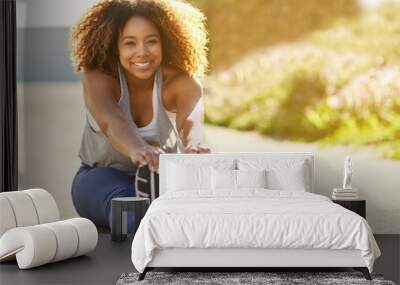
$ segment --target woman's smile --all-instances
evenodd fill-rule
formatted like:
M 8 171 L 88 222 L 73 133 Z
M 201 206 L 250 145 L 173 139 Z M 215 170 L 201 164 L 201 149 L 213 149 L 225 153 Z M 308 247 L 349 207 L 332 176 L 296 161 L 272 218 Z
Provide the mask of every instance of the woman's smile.
M 133 66 L 139 70 L 145 70 L 149 68 L 153 62 L 154 61 L 144 61 L 142 62 L 135 62 L 131 63 Z

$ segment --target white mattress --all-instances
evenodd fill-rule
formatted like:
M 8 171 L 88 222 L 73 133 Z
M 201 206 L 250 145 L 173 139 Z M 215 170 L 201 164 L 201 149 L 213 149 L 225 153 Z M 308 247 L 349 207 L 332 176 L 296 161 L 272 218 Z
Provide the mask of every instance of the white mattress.
M 196 190 L 178 193 L 174 192 L 166 193 L 153 202 L 142 221 L 132 243 L 132 261 L 137 271 L 142 272 L 153 258 L 156 249 L 182 248 L 216 248 L 277 249 L 334 249 L 359 250 L 367 267 L 372 271 L 374 260 L 381 254 L 373 237 L 372 232 L 367 222 L 360 216 L 332 202 L 324 196 L 305 192 L 264 190 L 260 189 L 249 189 L 228 193 L 223 191 L 219 197 L 204 194 L 200 196 Z

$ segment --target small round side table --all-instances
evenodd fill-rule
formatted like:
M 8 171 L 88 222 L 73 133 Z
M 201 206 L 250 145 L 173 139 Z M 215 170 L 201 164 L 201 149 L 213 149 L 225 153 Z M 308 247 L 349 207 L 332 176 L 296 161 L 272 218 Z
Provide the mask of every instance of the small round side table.
M 150 204 L 150 198 L 132 197 L 119 197 L 112 199 L 111 208 L 112 214 L 111 235 L 112 241 L 124 241 L 127 237 L 128 234 L 135 234 L 139 226 L 141 220 L 144 216 Z M 132 232 L 128 233 L 128 212 L 132 212 L 134 215 L 134 223 L 133 227 Z

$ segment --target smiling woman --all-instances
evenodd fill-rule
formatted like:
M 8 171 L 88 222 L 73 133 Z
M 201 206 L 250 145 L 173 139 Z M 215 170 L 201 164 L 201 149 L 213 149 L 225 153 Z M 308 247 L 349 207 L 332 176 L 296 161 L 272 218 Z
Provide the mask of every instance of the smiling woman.
M 110 204 L 113 197 L 136 196 L 132 177 L 139 165 L 148 165 L 151 171 L 158 171 L 158 155 L 164 152 L 204 153 L 211 151 L 202 144 L 203 111 L 202 94 L 202 87 L 197 77 L 203 75 L 207 67 L 207 35 L 204 25 L 205 18 L 201 12 L 186 2 L 174 0 L 108 0 L 100 2 L 91 8 L 76 26 L 72 33 L 73 55 L 77 72 L 83 72 L 84 98 L 87 111 L 87 119 L 79 154 L 82 164 L 76 175 L 72 184 L 72 196 L 75 207 L 79 214 L 92 220 L 98 225 L 110 226 Z

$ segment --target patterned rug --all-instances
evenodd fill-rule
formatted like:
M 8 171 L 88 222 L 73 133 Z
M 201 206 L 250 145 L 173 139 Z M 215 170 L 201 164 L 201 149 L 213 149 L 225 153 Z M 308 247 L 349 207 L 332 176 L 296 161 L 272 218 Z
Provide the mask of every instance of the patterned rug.
M 232 285 L 252 285 L 256 284 L 277 285 L 319 284 L 338 285 L 359 285 L 357 284 L 396 285 L 392 281 L 384 280 L 382 276 L 372 274 L 373 281 L 366 280 L 360 272 L 148 272 L 144 280 L 138 281 L 139 273 L 134 273 L 122 274 L 115 285 L 153 284 L 162 285 L 166 284 L 177 285 L 195 284 Z

